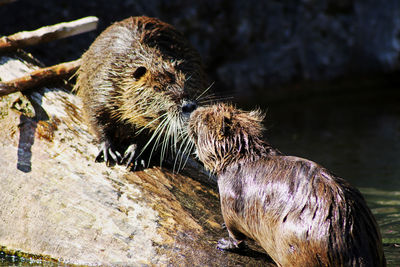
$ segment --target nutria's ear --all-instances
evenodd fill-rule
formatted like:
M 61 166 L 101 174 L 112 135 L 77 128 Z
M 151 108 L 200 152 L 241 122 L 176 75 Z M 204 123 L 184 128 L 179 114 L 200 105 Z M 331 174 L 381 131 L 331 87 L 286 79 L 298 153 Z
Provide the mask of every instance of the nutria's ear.
M 223 137 L 228 136 L 230 132 L 232 125 L 232 114 L 229 112 L 224 112 L 222 116 L 221 124 L 220 126 L 219 137 L 218 135 L 219 140 L 223 139 Z
M 141 66 L 142 67 L 138 67 L 133 74 L 133 77 L 137 80 L 139 80 L 147 71 L 147 69 L 145 67 Z

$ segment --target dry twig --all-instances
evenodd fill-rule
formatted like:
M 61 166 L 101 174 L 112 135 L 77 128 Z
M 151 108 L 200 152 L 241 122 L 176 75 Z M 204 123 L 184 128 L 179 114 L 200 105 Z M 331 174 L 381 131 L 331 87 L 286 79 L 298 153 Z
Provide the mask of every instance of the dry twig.
M 80 59 L 77 60 L 63 63 L 49 67 L 39 69 L 32 72 L 27 75 L 21 77 L 7 82 L 0 82 L 0 96 L 2 96 L 19 91 L 24 91 L 47 83 L 52 80 L 64 78 L 72 76 L 80 66 Z
M 90 16 L 80 19 L 74 21 L 61 23 L 50 26 L 43 27 L 33 31 L 25 31 L 14 34 L 9 36 L 5 36 L 0 38 L 0 50 L 13 50 L 27 46 L 50 41 L 63 38 L 82 33 L 96 29 L 98 21 L 97 17 Z

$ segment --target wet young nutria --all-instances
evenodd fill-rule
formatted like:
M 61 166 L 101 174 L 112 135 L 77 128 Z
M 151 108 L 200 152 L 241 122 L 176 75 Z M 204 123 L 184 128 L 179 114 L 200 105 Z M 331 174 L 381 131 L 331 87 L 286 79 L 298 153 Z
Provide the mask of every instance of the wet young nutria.
M 205 75 L 199 54 L 189 43 L 180 32 L 170 25 L 154 18 L 144 17 L 131 17 L 119 22 L 115 23 L 102 32 L 82 57 L 82 63 L 78 72 L 76 89 L 84 104 L 84 112 L 101 146 L 101 150 L 95 161 L 105 161 L 109 164 L 120 163 L 137 164 L 140 155 L 149 146 L 148 153 L 159 144 L 163 155 L 170 147 L 176 148 L 178 140 L 182 139 L 181 130 L 188 118 L 190 113 L 195 109 L 206 88 Z
M 246 237 L 257 241 L 279 266 L 386 266 L 379 228 L 361 193 L 344 180 L 335 176 L 319 165 L 311 161 L 296 157 L 282 155 L 263 140 L 263 117 L 259 111 L 246 112 L 227 105 L 219 104 L 212 106 L 199 108 L 192 113 L 189 122 L 189 133 L 196 146 L 198 158 L 204 163 L 205 167 L 217 174 L 222 213 L 229 235 L 229 240 L 221 239 L 218 244 L 218 248 L 225 250 L 237 249 Z

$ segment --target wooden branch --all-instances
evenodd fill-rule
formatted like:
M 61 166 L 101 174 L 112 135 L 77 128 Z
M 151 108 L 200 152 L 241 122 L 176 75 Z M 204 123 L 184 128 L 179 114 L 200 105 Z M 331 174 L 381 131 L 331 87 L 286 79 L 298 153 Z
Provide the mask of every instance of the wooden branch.
M 18 0 L 0 0 L 0 6 L 3 5 L 17 1 Z
M 75 35 L 96 29 L 98 21 L 97 17 L 90 16 L 80 19 L 74 21 L 61 23 L 50 26 L 43 27 L 33 31 L 25 31 L 14 34 L 9 36 L 5 36 L 0 38 L 0 50 L 17 50 L 15 49 L 31 45 L 35 45 L 41 43 L 63 38 Z
M 2 96 L 19 91 L 23 91 L 37 87 L 55 79 L 59 79 L 69 77 L 73 75 L 79 67 L 81 60 L 79 59 L 77 60 L 63 63 L 49 67 L 39 69 L 32 72 L 27 75 L 15 79 L 7 82 L 0 82 L 0 96 Z

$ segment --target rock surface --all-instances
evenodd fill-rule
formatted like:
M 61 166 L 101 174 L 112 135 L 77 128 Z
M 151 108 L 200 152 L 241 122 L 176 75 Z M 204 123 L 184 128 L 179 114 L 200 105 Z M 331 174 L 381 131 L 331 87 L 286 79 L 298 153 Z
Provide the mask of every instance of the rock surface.
M 273 265 L 267 256 L 255 250 L 250 250 L 244 255 L 222 252 L 216 249 L 216 241 L 227 234 L 221 227 L 222 219 L 219 207 L 218 194 L 209 177 L 202 175 L 200 169 L 191 168 L 184 170 L 190 175 L 176 174 L 169 170 L 156 167 L 136 172 L 130 172 L 120 166 L 109 168 L 100 163 L 94 163 L 97 148 L 80 115 L 80 100 L 68 91 L 58 86 L 38 89 L 26 96 L 18 92 L 0 99 L 0 183 L 0 247 L 2 251 L 38 260 L 46 260 L 58 263 L 93 265 L 170 266 L 214 266 Z M 28 56 L 12 55 L 0 57 L 0 79 L 4 81 L 14 78 L 36 67 Z

